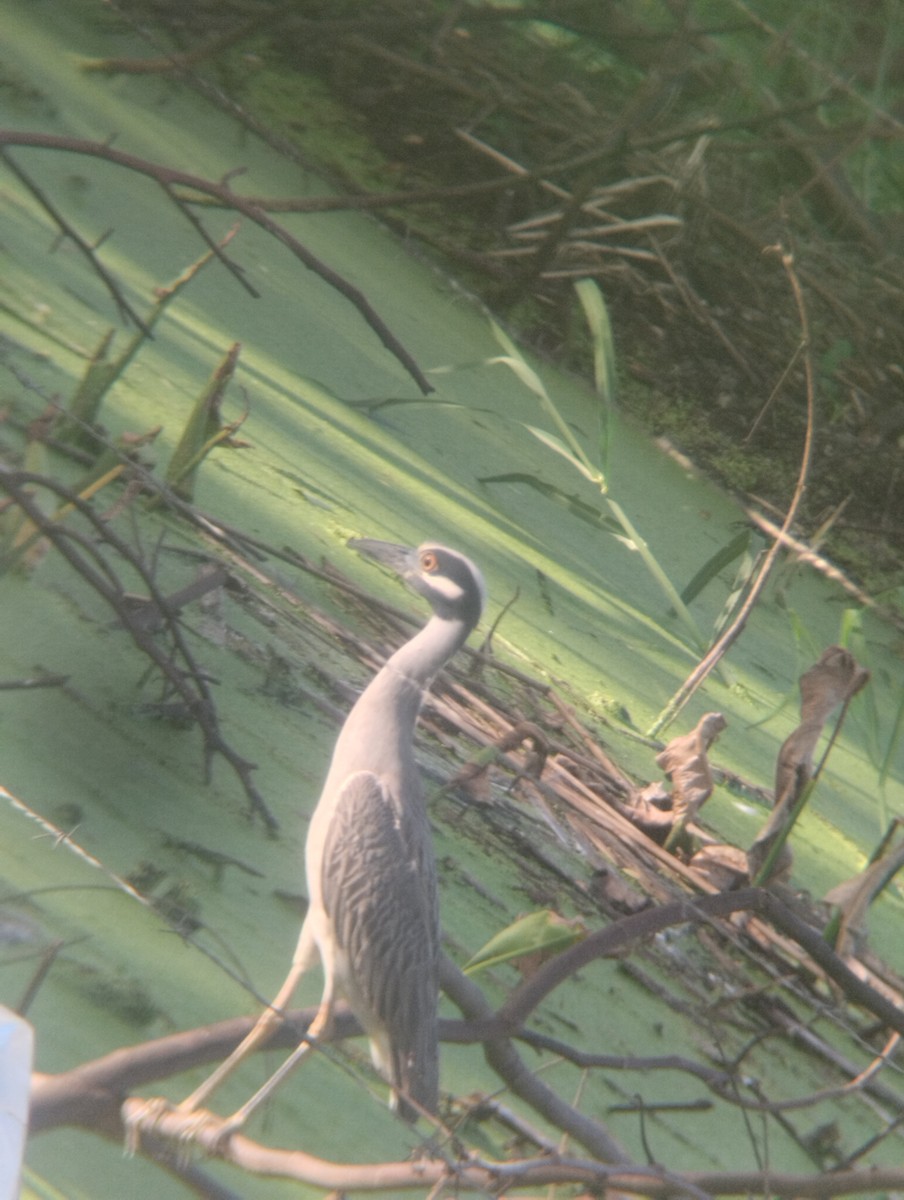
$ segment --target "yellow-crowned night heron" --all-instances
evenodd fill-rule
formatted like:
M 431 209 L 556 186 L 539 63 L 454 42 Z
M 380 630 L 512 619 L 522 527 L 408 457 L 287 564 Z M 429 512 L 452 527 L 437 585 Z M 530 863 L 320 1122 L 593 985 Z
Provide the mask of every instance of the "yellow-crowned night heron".
M 309 904 L 290 972 L 276 999 L 234 1054 L 178 1108 L 189 1113 L 201 1105 L 246 1054 L 265 1039 L 280 1018 L 303 972 L 320 958 L 326 978 L 321 1005 L 304 1042 L 254 1097 L 225 1123 L 228 1130 L 239 1126 L 308 1050 L 311 1042 L 328 1033 L 335 999 L 344 997 L 369 1037 L 374 1063 L 391 1085 L 394 1105 L 410 1121 L 422 1110 L 433 1114 L 438 1105 L 438 1052 L 437 1023 L 439 935 L 435 864 L 430 828 L 413 751 L 414 730 L 423 696 L 434 675 L 463 643 L 480 618 L 486 594 L 480 570 L 461 553 L 429 542 L 414 550 L 364 538 L 349 544 L 394 570 L 431 603 L 434 613 L 426 625 L 390 658 L 355 703 L 338 738 L 324 788 L 310 824 L 306 846 Z

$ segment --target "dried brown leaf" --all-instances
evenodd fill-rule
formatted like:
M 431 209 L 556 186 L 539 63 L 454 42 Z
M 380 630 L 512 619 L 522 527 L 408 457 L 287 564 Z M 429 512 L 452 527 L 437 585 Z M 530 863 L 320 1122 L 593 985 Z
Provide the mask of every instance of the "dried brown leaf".
M 668 836 L 667 846 L 694 816 L 713 791 L 713 779 L 706 752 L 727 725 L 722 713 L 706 713 L 693 730 L 672 740 L 657 756 L 656 761 L 673 786 L 670 792 L 660 783 L 655 782 L 631 793 L 623 807 L 624 814 L 648 835 L 661 843 L 664 835 Z
M 813 754 L 827 720 L 835 708 L 848 702 L 869 680 L 869 672 L 858 664 L 852 655 L 842 647 L 830 646 L 823 653 L 817 663 L 800 677 L 801 722 L 782 745 L 777 760 L 773 812 L 751 847 L 748 856 L 752 878 L 756 880 L 778 841 L 784 842 L 797 815 L 795 808 L 813 774 Z M 775 879 L 789 874 L 792 861 L 790 849 L 783 844 L 779 855 L 769 870 L 769 879 Z
M 801 676 L 801 722 L 784 743 L 778 755 L 774 796 L 776 807 L 797 795 L 812 775 L 812 756 L 826 721 L 836 707 L 849 699 L 865 685 L 870 673 L 860 666 L 849 652 L 841 647 L 832 646 L 825 650 L 816 664 Z
M 704 715 L 692 731 L 672 740 L 657 757 L 657 763 L 673 784 L 672 807 L 674 821 L 685 823 L 693 818 L 698 810 L 712 794 L 713 782 L 707 752 L 720 733 L 726 728 L 727 723 L 722 713 L 712 712 Z
M 835 951 L 843 957 L 852 951 L 856 938 L 864 933 L 869 908 L 875 898 L 887 885 L 890 879 L 904 867 L 904 842 L 866 865 L 865 869 L 855 877 L 835 886 L 825 897 L 826 902 L 837 906 L 840 911 L 840 919 L 835 944 Z

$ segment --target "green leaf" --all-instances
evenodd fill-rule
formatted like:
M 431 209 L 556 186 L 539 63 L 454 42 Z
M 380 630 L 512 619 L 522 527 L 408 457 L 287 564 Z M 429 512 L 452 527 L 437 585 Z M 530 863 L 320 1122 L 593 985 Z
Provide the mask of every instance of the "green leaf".
M 103 398 L 113 385 L 119 380 L 174 298 L 214 257 L 213 251 L 208 251 L 192 264 L 170 284 L 155 290 L 155 302 L 143 320 L 143 324 L 130 339 L 122 353 L 115 359 L 108 359 L 115 331 L 111 329 L 104 335 L 89 361 L 78 387 L 69 404 L 60 426 L 59 435 L 62 439 L 93 449 L 96 441 L 91 427 L 95 424 Z
M 193 498 L 194 477 L 199 465 L 212 449 L 230 436 L 241 422 L 222 427 L 220 420 L 220 406 L 224 392 L 234 373 L 241 345 L 236 342 L 227 353 L 196 400 L 167 468 L 166 481 L 180 497 L 190 502 Z
M 544 386 L 538 375 L 523 358 L 506 355 L 492 357 L 486 360 L 486 365 L 503 365 L 508 367 L 526 387 L 545 402 L 550 403 L 550 399 Z
M 595 386 L 607 405 L 615 402 L 616 395 L 615 355 L 614 340 L 608 311 L 600 288 L 593 279 L 582 279 L 575 282 L 575 290 L 582 306 L 589 331 L 593 348 Z
M 600 420 L 599 441 L 599 460 L 604 481 L 608 475 L 612 432 L 612 410 L 615 402 L 617 385 L 615 368 L 616 358 L 614 341 L 610 319 L 603 295 L 597 283 L 590 278 L 576 281 L 575 289 L 584 312 L 593 348 L 594 377 L 596 389 L 603 402 Z M 603 492 L 607 491 L 604 483 Z
M 498 364 L 507 366 L 531 392 L 539 398 L 544 409 L 553 422 L 560 435 L 561 443 L 569 447 L 573 463 L 581 465 L 582 473 L 600 487 L 604 494 L 607 489 L 604 475 L 594 468 L 583 448 L 551 398 L 539 376 L 527 362 L 512 342 L 500 327 L 491 321 L 491 327 L 496 339 L 509 353 L 486 360 L 488 365 Z
M 586 936 L 586 929 L 580 920 L 567 920 L 551 909 L 537 911 L 519 919 L 498 933 L 475 954 L 464 967 L 465 974 L 471 974 L 484 969 L 541 952 L 547 955 L 560 952 Z
M 691 638 L 691 643 L 701 654 L 705 649 L 705 643 L 693 617 L 668 576 L 620 505 L 610 498 L 605 501 L 627 537 L 632 542 L 634 547 L 641 556 L 652 578 L 657 582 L 666 598 L 685 627 Z
M 513 341 L 510 339 L 501 326 L 491 319 L 490 321 L 491 330 L 495 339 L 504 350 L 512 357 L 518 359 L 522 359 L 520 352 Z
M 748 549 L 751 535 L 750 529 L 746 529 L 713 554 L 695 574 L 679 595 L 685 604 L 690 604 L 719 573 Z
M 742 553 L 729 594 L 721 611 L 715 621 L 713 627 L 712 636 L 713 640 L 718 639 L 726 628 L 740 607 L 744 593 L 752 579 L 759 561 L 759 556 L 746 549 Z
M 512 472 L 498 475 L 482 477 L 477 481 L 483 484 L 496 483 L 519 483 L 527 485 L 547 498 L 565 508 L 575 516 L 618 537 L 630 549 L 637 548 L 622 533 L 622 528 L 616 521 L 605 516 L 602 512 L 573 494 L 566 493 L 561 489 L 531 474 L 522 472 Z
M 591 482 L 597 484 L 601 483 L 601 475 L 589 468 L 578 458 L 572 452 L 558 436 L 537 427 L 527 425 L 526 427 L 531 434 L 544 444 L 562 456 L 586 478 Z

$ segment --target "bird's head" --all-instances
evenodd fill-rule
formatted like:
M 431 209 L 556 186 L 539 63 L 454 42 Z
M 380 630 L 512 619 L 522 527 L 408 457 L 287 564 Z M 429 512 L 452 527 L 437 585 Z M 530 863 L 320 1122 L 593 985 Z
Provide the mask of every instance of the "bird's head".
M 486 599 L 486 591 L 482 574 L 475 564 L 460 552 L 433 542 L 426 542 L 415 549 L 370 539 L 352 539 L 349 545 L 395 571 L 416 591 L 427 599 L 436 614 L 442 618 L 461 622 L 471 630 L 479 621 Z

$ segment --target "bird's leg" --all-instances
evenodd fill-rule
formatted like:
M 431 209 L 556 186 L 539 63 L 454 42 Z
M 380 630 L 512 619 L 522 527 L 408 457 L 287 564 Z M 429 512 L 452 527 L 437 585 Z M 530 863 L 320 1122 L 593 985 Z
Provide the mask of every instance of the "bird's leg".
M 251 1098 L 223 1122 L 222 1136 L 226 1137 L 243 1126 L 258 1107 L 279 1088 L 286 1078 L 316 1045 L 319 1040 L 328 1036 L 332 1025 L 334 1008 L 331 989 L 328 989 L 315 1016 L 308 1029 L 303 1040 L 290 1055 Z
M 290 1000 L 308 963 L 295 962 L 275 999 L 262 1013 L 255 1024 L 243 1040 L 198 1088 L 176 1106 L 177 1111 L 188 1113 L 206 1105 L 207 1101 L 248 1055 L 268 1039 L 284 1016 L 284 1010 Z
M 187 1117 L 180 1136 L 185 1141 L 191 1141 L 196 1129 L 213 1123 L 220 1124 L 222 1120 L 201 1108 L 251 1052 L 267 1040 L 281 1020 L 301 977 L 318 957 L 318 951 L 308 928 L 303 925 L 291 968 L 277 995 L 242 1041 L 198 1088 L 176 1106 L 160 1099 L 127 1101 L 128 1113 L 125 1117 L 127 1148 L 134 1152 L 137 1148 L 142 1128 L 152 1131 L 163 1114 L 177 1114 Z M 309 1037 L 316 1036 L 329 1026 L 332 1005 L 328 987 L 309 1032 Z M 264 1097 L 259 1093 L 227 1121 L 220 1136 L 224 1138 L 240 1126 Z M 277 1072 L 281 1080 L 290 1067 Z M 299 1046 L 291 1057 L 300 1059 Z M 306 1041 L 302 1045 L 306 1051 L 310 1044 Z M 189 1120 L 194 1113 L 196 1121 Z

